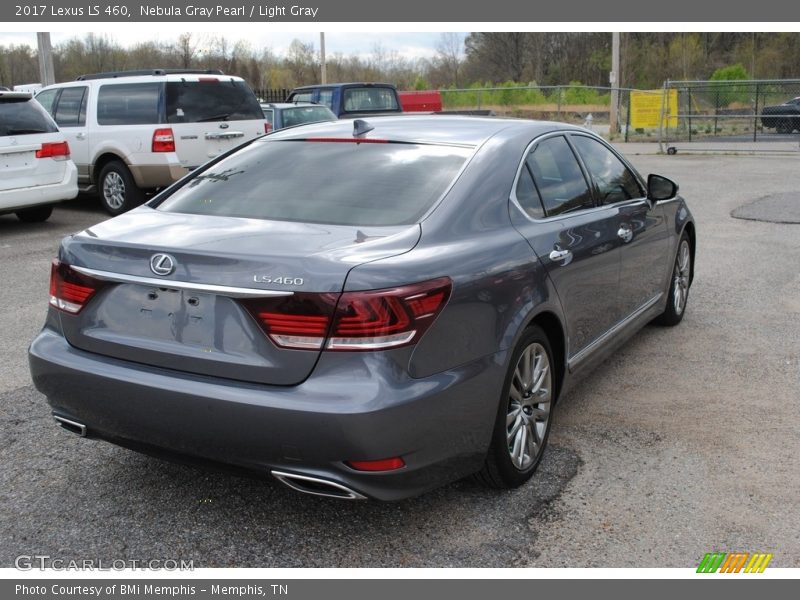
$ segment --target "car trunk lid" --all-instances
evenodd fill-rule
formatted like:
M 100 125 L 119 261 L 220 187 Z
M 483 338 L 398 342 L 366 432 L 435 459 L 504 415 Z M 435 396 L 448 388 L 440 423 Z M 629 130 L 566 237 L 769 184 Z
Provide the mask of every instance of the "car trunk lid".
M 62 314 L 62 325 L 68 341 L 77 348 L 115 358 L 197 374 L 263 384 L 292 385 L 303 381 L 315 366 L 320 350 L 280 348 L 267 337 L 246 307 L 245 298 L 295 299 L 300 301 L 313 295 L 327 298 L 332 312 L 349 270 L 359 264 L 409 251 L 417 243 L 420 234 L 418 225 L 372 227 L 320 225 L 252 219 L 170 213 L 143 207 L 65 240 L 59 260 L 102 282 L 102 287 L 77 315 Z M 168 255 L 173 264 L 173 271 L 160 276 L 150 267 L 155 255 Z

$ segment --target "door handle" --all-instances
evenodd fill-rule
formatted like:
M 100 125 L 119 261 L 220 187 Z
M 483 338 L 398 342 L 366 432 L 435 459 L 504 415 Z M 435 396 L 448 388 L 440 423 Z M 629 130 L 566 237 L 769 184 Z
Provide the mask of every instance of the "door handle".
M 553 261 L 558 261 L 566 259 L 565 265 L 570 262 L 572 254 L 570 250 L 553 249 L 549 254 L 549 258 Z
M 86 139 L 86 135 L 84 132 L 80 132 L 75 135 L 76 139 L 81 140 L 82 140 Z
M 623 226 L 619 228 L 617 233 L 618 237 L 624 242 L 627 243 L 631 241 L 633 237 L 633 230 L 629 227 Z

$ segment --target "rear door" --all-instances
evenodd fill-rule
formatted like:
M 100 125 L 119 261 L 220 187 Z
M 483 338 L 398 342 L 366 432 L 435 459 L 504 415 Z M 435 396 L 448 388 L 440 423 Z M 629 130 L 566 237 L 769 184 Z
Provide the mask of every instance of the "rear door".
M 565 315 L 570 359 L 585 350 L 617 321 L 619 313 L 618 302 L 620 268 L 619 239 L 616 234 L 618 218 L 616 208 L 595 207 L 590 184 L 565 136 L 560 134 L 542 138 L 530 147 L 518 174 L 512 205 L 512 223 L 526 238 L 546 269 L 557 291 Z
M 621 320 L 651 304 L 664 292 L 666 273 L 669 263 L 666 259 L 669 247 L 669 237 L 662 209 L 658 206 L 650 208 L 644 187 L 632 171 L 614 151 L 593 137 L 573 133 L 570 138 L 583 161 L 593 183 L 599 204 L 617 212 L 617 226 L 616 231 L 620 244 L 621 264 L 619 314 Z
M 174 132 L 176 151 L 182 167 L 194 168 L 244 142 L 264 134 L 267 121 L 254 94 L 244 81 L 220 76 L 205 76 L 189 81 L 167 81 L 165 91 L 166 121 Z

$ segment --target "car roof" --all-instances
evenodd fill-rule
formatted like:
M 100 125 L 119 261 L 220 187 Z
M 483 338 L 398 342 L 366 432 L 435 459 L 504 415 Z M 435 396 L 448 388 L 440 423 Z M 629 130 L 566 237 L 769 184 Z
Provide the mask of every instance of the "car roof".
M 374 128 L 364 135 L 365 138 L 382 139 L 399 142 L 406 142 L 476 146 L 501 132 L 508 130 L 516 134 L 529 133 L 531 139 L 544 133 L 559 130 L 589 131 L 583 128 L 562 123 L 508 118 L 466 116 L 458 115 L 406 115 L 397 116 L 368 116 L 357 120 L 365 121 Z M 329 122 L 325 122 L 303 126 L 301 130 L 293 128 L 284 129 L 263 138 L 265 141 L 285 139 L 303 139 L 314 137 L 350 138 L 353 134 L 354 122 L 353 118 Z
M 34 96 L 30 93 L 26 92 L 0 91 L 0 100 L 9 99 L 7 100 L 30 99 Z
M 343 83 L 335 83 L 317 84 L 295 87 L 292 91 L 296 91 L 311 90 L 319 88 L 328 88 L 351 87 L 359 86 L 368 87 L 387 87 L 396 88 L 395 84 L 379 82 L 347 82 Z
M 308 102 L 299 102 L 295 103 L 291 102 L 289 103 L 261 103 L 262 107 L 282 109 L 304 107 L 316 107 L 327 108 L 325 105 Z

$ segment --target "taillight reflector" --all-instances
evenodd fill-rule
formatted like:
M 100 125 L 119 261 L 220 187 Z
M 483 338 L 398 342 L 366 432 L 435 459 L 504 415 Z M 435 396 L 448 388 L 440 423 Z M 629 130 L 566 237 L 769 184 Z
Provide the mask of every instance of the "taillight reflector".
M 342 293 L 337 302 L 334 294 L 297 293 L 289 297 L 246 300 L 242 302 L 272 341 L 280 347 L 296 349 L 314 349 L 362 351 L 386 349 L 416 343 L 433 322 L 449 298 L 452 286 L 451 280 L 446 277 L 420 283 L 385 289 Z
M 344 463 L 353 469 L 361 471 L 390 471 L 399 469 L 405 467 L 405 461 L 400 457 L 394 457 L 385 459 L 362 461 L 347 461 Z
M 70 154 L 69 146 L 67 141 L 61 141 L 63 142 L 47 143 L 43 143 L 41 147 L 35 154 L 36 158 L 52 158 L 66 160 Z
M 175 141 L 173 131 L 171 128 L 161 128 L 155 130 L 152 140 L 152 152 L 175 152 Z
M 79 273 L 66 264 L 54 259 L 51 265 L 51 274 L 49 291 L 50 295 L 49 303 L 56 308 L 68 313 L 77 314 L 102 286 L 103 282 Z

